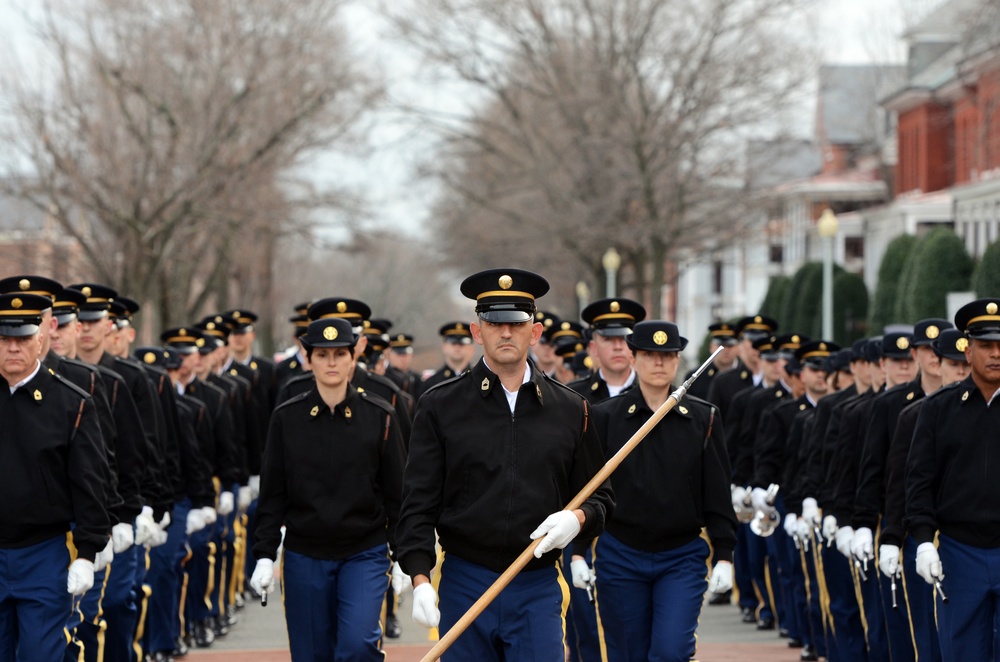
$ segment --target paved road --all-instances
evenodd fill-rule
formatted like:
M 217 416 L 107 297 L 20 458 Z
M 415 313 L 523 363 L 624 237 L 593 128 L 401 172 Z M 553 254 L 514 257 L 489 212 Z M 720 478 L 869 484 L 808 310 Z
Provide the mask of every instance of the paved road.
M 759 632 L 754 626 L 741 623 L 736 606 L 706 606 L 702 611 L 698 633 L 698 661 L 706 662 L 793 662 L 799 659 L 799 651 L 788 648 L 784 640 L 779 639 L 775 631 Z M 257 603 L 252 603 L 239 613 L 241 622 L 226 637 L 218 639 L 209 650 L 193 650 L 186 660 L 192 662 L 290 662 L 283 611 L 280 601 L 272 595 L 272 602 L 264 609 Z M 410 604 L 407 600 L 398 611 L 404 632 L 400 639 L 385 641 L 386 662 L 417 662 L 432 647 L 427 630 L 413 623 L 409 615 Z

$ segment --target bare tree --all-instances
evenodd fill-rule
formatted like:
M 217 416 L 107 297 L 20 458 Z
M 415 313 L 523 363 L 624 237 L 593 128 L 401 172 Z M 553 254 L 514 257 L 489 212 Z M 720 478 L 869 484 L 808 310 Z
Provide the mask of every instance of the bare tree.
M 49 5 L 35 28 L 49 63 L 36 82 L 9 78 L 3 81 L 10 115 L 0 134 L 7 155 L 5 189 L 49 212 L 84 247 L 91 271 L 79 276 L 106 282 L 150 305 L 158 324 L 189 320 L 211 306 L 269 304 L 273 246 L 307 216 L 302 210 L 350 206 L 357 202 L 343 191 L 315 191 L 302 181 L 301 164 L 321 150 L 344 149 L 361 137 L 362 118 L 381 96 L 380 85 L 357 68 L 337 16 L 343 3 L 329 0 L 189 0 L 152 4 L 139 0 L 66 0 Z
M 437 112 L 432 108 L 411 108 L 423 124 L 440 130 L 442 147 L 426 170 L 446 186 L 435 211 L 443 251 L 467 268 L 498 261 L 538 268 L 558 282 L 557 298 L 569 299 L 576 280 L 601 283 L 601 256 L 610 245 L 623 254 L 623 285 L 651 305 L 651 314 L 660 316 L 659 289 L 670 254 L 734 224 L 745 215 L 740 141 L 765 124 L 777 125 L 809 72 L 809 60 L 787 33 L 789 21 L 797 20 L 797 3 L 790 0 L 416 0 L 392 19 L 400 34 L 425 57 L 427 72 L 460 83 L 470 101 L 466 109 Z

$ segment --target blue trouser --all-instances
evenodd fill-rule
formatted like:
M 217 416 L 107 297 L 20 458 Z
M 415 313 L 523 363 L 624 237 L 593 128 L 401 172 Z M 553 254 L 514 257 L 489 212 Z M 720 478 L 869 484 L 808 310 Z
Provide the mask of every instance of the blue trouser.
M 550 567 L 521 572 L 509 584 L 442 656 L 444 662 L 548 662 L 564 660 L 564 604 L 559 572 L 554 564 Z M 441 578 L 439 587 L 440 631 L 447 632 L 502 574 L 446 553 L 441 569 Z
M 737 530 L 737 542 L 734 551 L 734 582 L 739 593 L 738 602 L 741 609 L 751 609 L 756 611 L 760 602 L 755 591 L 755 578 L 751 570 L 751 564 L 750 545 L 758 542 L 763 545 L 763 540 L 753 534 L 750 530 L 748 524 L 740 523 Z M 765 598 L 768 612 L 770 612 L 769 601 L 766 597 L 767 589 L 764 585 L 763 564 L 760 568 L 760 592 Z M 769 613 L 766 615 L 773 618 L 773 614 Z
M 105 634 L 104 662 L 130 662 L 135 625 L 138 615 L 136 601 L 135 580 L 137 561 L 140 550 L 145 554 L 145 548 L 134 545 L 121 554 L 116 554 L 112 562 L 108 567 L 108 575 L 102 603 L 103 617 L 107 624 L 107 630 Z
M 841 554 L 835 546 L 828 546 L 824 544 L 822 548 L 824 571 L 829 599 L 829 609 L 833 625 L 833 637 L 835 645 L 830 646 L 830 662 L 862 662 L 867 659 L 867 651 L 860 610 L 855 591 L 850 561 Z M 837 655 L 836 661 L 832 653 Z
M 67 571 L 70 559 L 65 535 L 60 535 L 49 540 L 28 547 L 15 549 L 0 549 L 0 660 L 15 662 L 51 662 L 63 659 L 67 646 L 66 632 L 67 618 L 73 607 L 73 599 L 67 591 Z
M 915 654 L 906 605 L 904 599 L 904 594 L 901 582 L 897 579 L 896 594 L 897 608 L 892 608 L 892 593 L 891 586 L 892 580 L 879 570 L 874 571 L 879 579 L 882 608 L 889 648 L 892 662 L 915 662 Z
M 585 590 L 573 586 L 571 564 L 573 552 L 571 545 L 564 550 L 562 568 L 564 578 L 569 587 L 570 601 L 566 616 L 566 634 L 569 653 L 569 662 L 598 662 L 602 660 L 596 610 Z M 593 563 L 591 551 L 588 547 L 584 556 L 589 566 Z
M 284 602 L 291 657 L 298 662 L 382 661 L 384 657 L 378 646 L 381 636 L 380 612 L 389 581 L 388 574 L 390 567 L 386 545 L 382 544 L 340 561 L 317 559 L 285 549 L 283 561 Z
M 917 574 L 915 562 L 917 542 L 908 535 L 904 541 L 902 558 L 903 584 L 911 626 L 919 662 L 941 662 L 941 650 L 938 638 L 938 632 L 934 612 L 934 589 Z M 901 587 L 897 587 L 898 593 Z
M 106 631 L 107 624 L 103 617 L 101 606 L 110 571 L 110 567 L 95 571 L 93 587 L 78 599 L 75 608 L 68 618 L 67 629 L 72 638 L 66 649 L 65 662 L 76 662 L 79 658 L 80 652 L 83 651 L 83 662 L 97 662 L 99 648 L 103 647 L 100 641 L 103 637 L 102 632 Z
M 944 662 L 972 660 L 982 661 L 997 660 L 996 627 L 1000 597 L 1000 548 L 987 549 L 974 547 L 960 543 L 944 535 L 939 535 L 939 550 L 945 579 L 941 582 L 950 602 L 946 605 L 936 599 L 941 655 Z
M 149 599 L 151 595 L 151 589 L 145 581 L 151 564 L 151 550 L 145 546 L 140 546 L 137 551 L 135 576 L 133 585 L 136 598 L 136 617 L 133 623 L 133 639 L 129 658 L 129 662 L 143 662 L 143 653 L 141 632 L 138 628 L 145 625 L 139 621 L 148 610 Z
M 706 587 L 708 545 L 701 537 L 673 550 L 658 552 L 645 552 L 631 548 L 605 532 L 598 541 L 595 553 L 598 594 L 598 608 L 605 639 L 608 657 L 610 662 L 685 661 L 694 658 L 696 646 L 695 633 Z
M 858 578 L 864 616 L 867 626 L 866 633 L 869 661 L 874 662 L 890 662 L 889 647 L 885 621 L 881 601 L 880 583 L 878 579 L 879 570 L 875 562 L 868 562 L 866 571 L 863 566 L 861 567 L 868 579 L 862 579 L 860 571 Z
M 187 516 L 191 509 L 190 500 L 186 499 L 174 506 L 171 516 L 171 523 L 167 530 L 167 542 L 150 550 L 150 566 L 146 581 L 152 591 L 147 610 L 146 623 L 144 629 L 144 649 L 151 653 L 172 651 L 180 634 L 180 606 L 179 602 L 183 575 L 181 562 L 187 552 L 185 545 L 187 539 L 186 530 Z
M 209 590 L 210 580 L 214 585 L 214 575 L 209 574 L 214 563 L 218 563 L 216 535 L 218 521 L 194 533 L 189 537 L 188 542 L 192 556 L 188 564 L 188 582 L 186 594 L 185 622 L 190 632 L 195 623 L 202 622 L 209 618 L 211 609 Z
M 245 571 L 246 579 L 245 586 L 236 588 L 244 591 L 249 584 L 249 579 L 256 565 L 256 560 L 253 553 L 256 513 L 258 505 L 258 499 L 253 499 L 246 512 L 247 518 L 246 530 L 245 563 Z
M 236 514 L 235 510 L 227 515 L 219 515 L 216 525 L 217 535 L 215 539 L 217 550 L 214 569 L 214 589 L 211 596 L 211 616 L 224 615 L 229 602 L 228 588 L 231 580 L 233 566 L 235 558 L 235 529 L 234 525 Z
M 795 544 L 795 539 L 785 533 L 784 529 L 779 527 L 769 539 L 774 539 L 784 548 L 778 551 L 784 553 L 778 557 L 779 569 L 786 608 L 783 613 L 785 617 L 782 623 L 791 637 L 801 640 L 804 645 L 815 646 L 816 641 L 810 627 L 806 589 L 806 576 L 803 564 L 803 553 Z
M 755 590 L 755 596 L 760 600 L 756 608 L 757 619 L 765 619 L 772 618 L 780 621 L 782 627 L 786 629 L 785 614 L 780 604 L 781 590 L 780 579 L 775 556 L 769 552 L 767 539 L 754 534 L 747 528 L 747 545 L 752 583 Z

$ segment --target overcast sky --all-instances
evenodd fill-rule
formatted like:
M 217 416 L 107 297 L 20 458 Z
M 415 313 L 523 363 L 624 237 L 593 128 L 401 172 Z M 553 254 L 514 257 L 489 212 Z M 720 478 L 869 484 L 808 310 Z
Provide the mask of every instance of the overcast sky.
M 803 5 L 813 7 L 815 35 L 810 36 L 829 63 L 903 62 L 906 52 L 898 36 L 906 26 L 942 1 L 935 0 L 803 0 Z M 414 184 L 409 175 L 421 151 L 419 138 L 404 135 L 398 127 L 389 126 L 376 132 L 373 137 L 375 152 L 356 159 L 340 157 L 324 160 L 318 170 L 331 179 L 356 182 L 364 186 L 379 223 L 387 223 L 414 234 L 420 232 L 433 192 Z M 357 3 L 348 14 L 353 34 L 360 39 L 358 47 L 367 58 L 377 62 L 398 94 L 407 95 L 407 62 L 380 32 L 378 19 L 363 7 L 370 3 Z M 29 61 L 32 40 L 18 9 L 39 7 L 42 0 L 0 0 L 0 48 L 13 49 Z

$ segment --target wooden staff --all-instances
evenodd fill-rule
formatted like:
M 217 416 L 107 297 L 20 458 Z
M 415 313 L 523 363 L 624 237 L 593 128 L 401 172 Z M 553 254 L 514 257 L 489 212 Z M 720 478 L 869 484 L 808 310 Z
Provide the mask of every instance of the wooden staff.
M 605 482 L 621 463 L 655 426 L 676 404 L 684 395 L 693 383 L 711 363 L 723 348 L 719 347 L 681 386 L 677 388 L 630 439 L 598 472 L 578 493 L 563 510 L 572 511 L 577 509 Z M 532 542 L 455 624 L 419 662 L 432 662 L 438 659 L 531 560 L 535 549 L 543 538 L 538 538 Z

